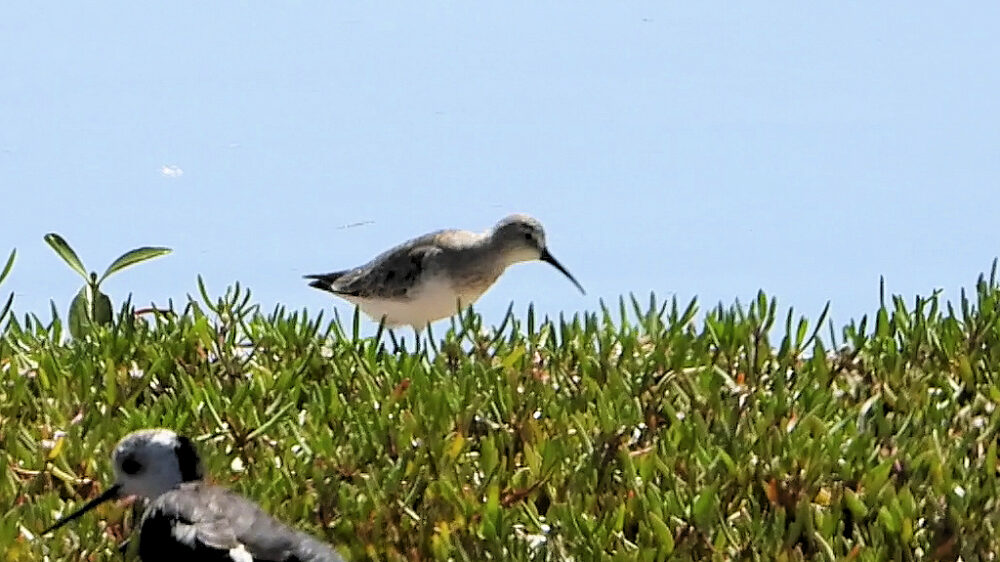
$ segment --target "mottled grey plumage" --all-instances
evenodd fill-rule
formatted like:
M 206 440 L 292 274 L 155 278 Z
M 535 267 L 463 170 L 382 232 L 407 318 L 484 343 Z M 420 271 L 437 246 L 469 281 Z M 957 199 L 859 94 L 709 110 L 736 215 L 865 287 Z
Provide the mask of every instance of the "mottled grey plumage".
M 474 303 L 511 264 L 526 261 L 541 260 L 551 264 L 563 273 L 584 293 L 583 289 L 572 276 L 547 250 L 544 230 L 540 222 L 528 215 L 516 214 L 506 217 L 484 234 L 463 230 L 440 230 L 407 241 L 379 255 L 367 263 L 355 268 L 330 273 L 304 276 L 312 281 L 310 286 L 331 292 L 357 305 L 374 320 L 384 320 L 388 326 L 410 325 L 418 330 L 428 323 L 454 314 L 459 308 Z
M 329 547 L 311 536 L 286 526 L 262 511 L 253 503 L 227 489 L 198 482 L 182 483 L 178 488 L 163 494 L 151 502 L 142 519 L 139 538 L 139 552 L 143 562 L 164 562 L 178 560 L 216 560 L 229 562 L 239 560 L 232 552 L 245 551 L 253 562 L 338 562 L 342 560 Z
M 45 530 L 43 535 L 77 518 L 105 501 L 132 495 L 151 500 L 140 522 L 138 553 L 144 562 L 342 562 L 342 558 L 330 547 L 311 536 L 280 523 L 247 499 L 226 489 L 201 482 L 201 464 L 191 442 L 167 429 L 136 431 L 121 440 L 112 454 L 116 483 L 99 496 Z

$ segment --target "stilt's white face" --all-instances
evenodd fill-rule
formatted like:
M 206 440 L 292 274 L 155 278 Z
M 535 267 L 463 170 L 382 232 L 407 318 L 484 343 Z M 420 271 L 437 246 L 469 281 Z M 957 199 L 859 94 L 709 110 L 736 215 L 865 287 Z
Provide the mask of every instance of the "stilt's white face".
M 116 482 L 120 488 L 120 496 L 134 495 L 152 499 L 175 488 L 183 482 L 200 479 L 201 475 L 200 462 L 189 440 L 167 429 L 152 429 L 134 432 L 128 435 L 117 444 L 112 456 Z

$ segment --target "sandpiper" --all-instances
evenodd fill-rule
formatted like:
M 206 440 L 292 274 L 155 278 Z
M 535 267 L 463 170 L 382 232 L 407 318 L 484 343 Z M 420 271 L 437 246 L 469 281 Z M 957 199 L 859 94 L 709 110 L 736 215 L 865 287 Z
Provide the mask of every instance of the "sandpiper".
M 99 496 L 45 530 L 42 534 L 54 531 L 105 501 L 134 495 L 151 500 L 140 522 L 138 551 L 142 562 L 178 561 L 198 562 L 344 562 L 330 547 L 309 535 L 286 526 L 265 513 L 255 504 L 229 490 L 202 482 L 201 462 L 191 440 L 166 429 L 152 429 L 130 433 L 118 443 L 112 454 L 115 483 Z
M 474 302 L 491 287 L 508 266 L 520 262 L 540 260 L 551 264 L 571 280 L 582 293 L 586 294 L 581 285 L 548 251 L 543 227 L 539 221 L 525 214 L 513 214 L 501 220 L 490 230 L 480 233 L 463 230 L 442 230 L 426 234 L 403 243 L 379 255 L 366 264 L 351 269 L 324 274 L 305 275 L 312 280 L 310 286 L 333 293 L 358 306 L 365 314 L 389 327 L 409 325 L 418 332 L 429 323 L 452 315 Z

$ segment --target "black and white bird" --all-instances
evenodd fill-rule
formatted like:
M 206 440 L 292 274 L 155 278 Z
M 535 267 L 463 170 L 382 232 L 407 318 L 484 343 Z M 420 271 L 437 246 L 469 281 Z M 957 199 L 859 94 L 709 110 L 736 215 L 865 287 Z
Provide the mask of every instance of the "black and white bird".
M 98 497 L 45 530 L 43 535 L 59 528 L 107 500 L 136 496 L 151 500 L 140 521 L 138 553 L 143 562 L 177 561 L 194 562 L 344 562 L 331 547 L 309 535 L 286 526 L 262 511 L 256 504 L 229 490 L 203 482 L 200 459 L 190 439 L 166 429 L 151 429 L 130 433 L 118 443 L 112 454 L 115 483 Z

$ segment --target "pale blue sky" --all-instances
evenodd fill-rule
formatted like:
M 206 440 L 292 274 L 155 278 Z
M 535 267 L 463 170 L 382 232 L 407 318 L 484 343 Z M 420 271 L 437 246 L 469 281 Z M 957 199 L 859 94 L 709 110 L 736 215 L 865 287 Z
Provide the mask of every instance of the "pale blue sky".
M 547 226 L 551 250 L 590 292 L 584 298 L 556 271 L 545 264 L 516 265 L 477 306 L 494 323 L 513 299 L 521 313 L 530 301 L 547 314 L 596 309 L 598 301 L 633 291 L 715 303 L 749 299 L 760 287 L 813 317 L 829 298 L 838 324 L 875 308 L 882 273 L 890 290 L 912 297 L 940 287 L 951 297 L 989 267 L 998 250 L 1000 151 L 1000 3 L 973 2 L 950 6 L 927 2 L 739 2 L 279 3 L 173 2 L 154 7 L 118 2 L 5 5 L 0 21 L 0 258 L 16 246 L 20 260 L 0 294 L 16 291 L 15 310 L 46 315 L 50 297 L 65 311 L 80 282 L 41 241 L 48 230 L 65 235 L 89 268 L 101 270 L 122 251 L 140 245 L 169 245 L 175 253 L 114 276 L 105 287 L 117 304 L 131 290 L 140 304 L 196 293 L 196 274 L 202 274 L 214 294 L 238 279 L 266 306 L 351 309 L 347 304 L 306 286 L 300 275 L 358 265 L 398 241 L 439 227 L 485 229 L 510 211 L 529 211 Z

